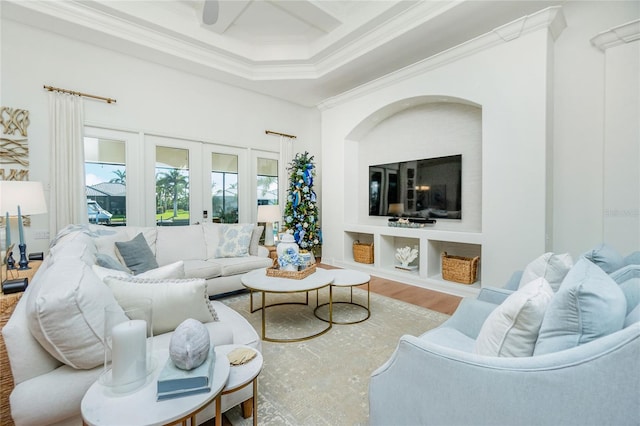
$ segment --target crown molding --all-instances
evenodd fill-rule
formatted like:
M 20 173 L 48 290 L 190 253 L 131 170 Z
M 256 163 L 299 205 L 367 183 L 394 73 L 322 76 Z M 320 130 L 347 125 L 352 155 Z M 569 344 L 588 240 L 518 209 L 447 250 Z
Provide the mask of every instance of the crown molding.
M 80 1 L 14 0 L 1 0 L 11 6 L 14 14 L 29 15 L 25 11 L 56 19 L 69 25 L 52 26 L 62 35 L 72 37 L 72 28 L 89 30 L 110 37 L 115 44 L 132 46 L 136 49 L 147 48 L 161 55 L 170 55 L 183 60 L 251 81 L 317 79 L 332 72 L 418 26 L 442 11 L 456 6 L 456 1 L 400 3 L 381 11 L 373 20 L 359 22 L 356 28 L 346 29 L 324 41 L 318 41 L 305 49 L 291 45 L 267 45 L 260 49 L 246 49 L 239 45 L 235 45 L 236 54 L 223 46 L 219 39 L 215 44 L 201 33 L 193 32 L 186 36 L 170 28 L 155 28 L 141 21 L 126 20 L 125 15 L 133 11 L 110 10 L 101 6 L 93 7 Z M 85 37 L 86 41 L 98 40 L 94 33 Z M 111 44 L 97 43 L 108 48 Z M 211 32 L 213 38 L 220 36 Z M 28 18 L 21 21 L 28 23 Z
M 639 19 L 621 25 L 599 33 L 590 40 L 592 45 L 602 51 L 605 51 L 609 48 L 639 40 L 640 40 L 640 19 Z
M 500 44 L 507 43 L 522 36 L 545 28 L 549 30 L 555 40 L 566 26 L 566 22 L 561 6 L 553 6 L 530 15 L 525 16 L 459 45 L 428 58 L 336 96 L 325 100 L 317 105 L 321 112 L 365 95 L 388 87 L 399 82 L 441 67 L 447 64 L 472 55 Z

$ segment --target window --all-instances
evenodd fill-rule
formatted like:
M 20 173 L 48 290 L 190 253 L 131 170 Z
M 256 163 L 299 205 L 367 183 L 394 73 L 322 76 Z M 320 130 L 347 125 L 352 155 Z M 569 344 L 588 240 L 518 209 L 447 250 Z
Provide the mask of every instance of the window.
M 262 158 L 257 158 L 257 201 L 258 205 L 278 205 L 278 161 L 274 159 Z
M 84 141 L 85 161 L 85 178 L 87 201 L 87 210 L 90 223 L 113 225 L 126 225 L 127 220 L 125 148 L 125 142 L 121 141 L 86 137 Z
M 230 154 L 211 153 L 211 194 L 212 218 L 214 222 L 225 223 L 238 223 L 238 156 Z
M 156 186 L 156 223 L 160 226 L 187 225 L 190 223 L 190 215 L 189 208 L 190 204 L 189 183 L 189 151 L 185 149 L 156 146 L 156 164 L 155 168 Z

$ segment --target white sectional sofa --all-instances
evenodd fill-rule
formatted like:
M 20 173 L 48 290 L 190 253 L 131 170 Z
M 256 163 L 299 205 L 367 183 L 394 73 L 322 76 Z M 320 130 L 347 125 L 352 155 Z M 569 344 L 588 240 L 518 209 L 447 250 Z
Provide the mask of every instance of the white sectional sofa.
M 244 288 L 240 280 L 241 275 L 252 270 L 272 266 L 272 261 L 266 248 L 258 245 L 258 241 L 263 228 L 254 226 L 247 256 L 216 257 L 216 251 L 221 247 L 221 230 L 229 225 L 210 223 L 205 223 L 200 225 L 178 226 L 143 227 L 111 227 L 91 225 L 87 228 L 97 235 L 96 241 L 97 252 L 116 258 L 115 243 L 127 241 L 142 233 L 156 259 L 159 266 L 164 266 L 179 261 L 183 261 L 186 278 L 204 278 L 207 282 L 207 291 L 210 297 L 242 289 Z M 253 225 L 248 223 L 247 228 Z
M 104 334 L 104 308 L 115 303 L 123 307 L 132 296 L 143 295 L 153 299 L 154 353 L 168 348 L 172 330 L 187 317 L 194 317 L 204 323 L 208 330 L 213 344 L 242 344 L 261 349 L 261 342 L 255 330 L 241 315 L 220 302 L 209 300 L 209 294 L 220 294 L 241 288 L 240 275 L 246 271 L 271 265 L 271 260 L 266 257 L 250 256 L 215 258 L 217 246 L 224 243 L 222 225 L 209 224 L 182 227 L 136 228 L 131 227 L 109 228 L 94 225 L 68 228 L 58 235 L 50 251 L 2 331 L 15 384 L 10 399 L 12 417 L 16 425 L 82 424 L 80 408 L 82 397 L 103 371 L 104 346 L 101 339 Z M 96 258 L 114 255 L 115 242 L 129 242 L 141 232 L 155 256 L 159 267 L 145 273 L 146 278 L 126 277 L 116 278 L 122 272 L 105 273 L 106 268 L 96 265 Z M 251 386 L 222 397 L 222 412 L 253 397 Z M 215 402 L 198 415 L 198 423 L 215 416 Z

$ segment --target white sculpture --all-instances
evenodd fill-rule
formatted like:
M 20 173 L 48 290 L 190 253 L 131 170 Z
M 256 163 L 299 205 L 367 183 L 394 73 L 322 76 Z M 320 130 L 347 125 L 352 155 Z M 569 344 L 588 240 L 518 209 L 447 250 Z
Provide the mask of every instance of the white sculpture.
M 408 264 L 418 257 L 418 249 L 412 249 L 408 246 L 403 248 L 398 248 L 396 251 L 395 258 L 400 262 L 403 267 L 408 267 Z
M 170 345 L 169 349 L 170 357 L 177 367 L 184 370 L 191 370 L 201 365 L 206 359 L 209 353 L 211 343 L 209 334 L 207 329 L 200 321 L 189 318 L 182 322 L 175 330 L 170 340 Z

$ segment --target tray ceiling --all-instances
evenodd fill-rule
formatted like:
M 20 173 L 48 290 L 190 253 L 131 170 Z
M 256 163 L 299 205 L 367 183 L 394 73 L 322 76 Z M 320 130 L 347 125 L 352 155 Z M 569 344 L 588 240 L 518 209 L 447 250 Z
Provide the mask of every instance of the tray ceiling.
M 539 0 L 533 1 L 371 0 L 203 0 L 107 1 L 89 0 L 29 1 L 3 0 L 2 9 L 3 17 L 179 69 L 303 105 L 310 106 L 477 37 L 518 18 L 563 2 Z M 214 24 L 203 23 L 204 12 Z

